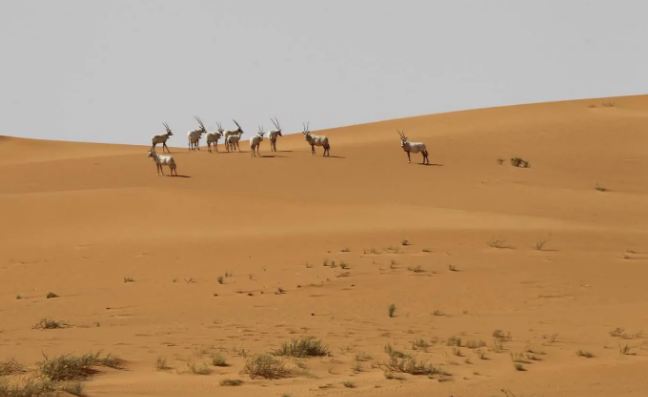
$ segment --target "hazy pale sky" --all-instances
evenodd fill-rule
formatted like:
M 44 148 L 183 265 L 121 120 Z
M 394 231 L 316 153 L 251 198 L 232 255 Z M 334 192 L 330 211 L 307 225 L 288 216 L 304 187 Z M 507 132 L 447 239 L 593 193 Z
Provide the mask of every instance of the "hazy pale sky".
M 422 0 L 418 1 L 338 0 L 315 1 L 297 0 L 184 0 L 180 1 L 144 0 L 0 0 L 0 134 L 71 140 L 150 144 L 150 135 L 163 130 L 161 123 L 165 119 L 177 134 L 170 143 L 185 146 L 186 132 L 196 126 L 192 117 L 199 114 L 211 130 L 220 120 L 227 129 L 233 127 L 231 119 L 236 118 L 248 132 L 255 132 L 259 123 L 270 127 L 269 117 L 277 115 L 288 132 L 300 129 L 302 121 L 309 120 L 312 129 L 469 108 L 562 99 L 644 93 L 648 90 L 648 3 L 644 0 Z

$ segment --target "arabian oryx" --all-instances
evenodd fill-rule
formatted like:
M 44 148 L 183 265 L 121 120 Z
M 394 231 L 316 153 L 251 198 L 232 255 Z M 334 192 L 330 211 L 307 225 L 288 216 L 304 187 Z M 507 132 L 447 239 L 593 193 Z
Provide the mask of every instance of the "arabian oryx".
M 208 133 L 202 121 L 196 116 L 194 117 L 199 124 L 199 128 L 191 131 L 187 133 L 189 150 L 199 150 L 199 142 L 201 138 L 202 134 Z
M 151 150 L 155 150 L 157 144 L 162 144 L 162 150 L 166 149 L 168 153 L 170 151 L 166 143 L 170 136 L 174 135 L 173 134 L 170 128 L 166 122 L 163 122 L 163 124 L 166 129 L 166 133 L 158 135 L 154 135 L 152 138 L 152 145 Z
M 277 118 L 275 117 L 273 120 L 271 117 L 271 121 L 275 127 L 276 128 L 268 132 L 268 138 L 270 142 L 272 152 L 276 152 L 277 151 L 276 144 L 277 138 L 282 135 L 282 131 L 281 127 Z
M 398 131 L 401 141 L 401 146 L 407 154 L 408 158 L 408 162 L 411 163 L 410 153 L 421 153 L 423 157 L 423 161 L 422 164 L 430 164 L 428 156 L 428 152 L 424 143 L 418 142 L 410 142 L 409 140 L 402 130 Z
M 263 126 L 259 126 L 259 130 L 257 134 L 254 136 L 250 138 L 250 142 L 251 156 L 253 157 L 260 156 L 260 145 L 262 141 L 265 134 L 265 132 Z
M 328 138 L 326 136 L 322 136 L 312 135 L 309 129 L 309 123 L 303 123 L 303 133 L 307 142 L 311 145 L 312 152 L 313 156 L 315 153 L 315 146 L 322 146 L 324 150 L 323 156 L 330 156 L 330 147 Z
M 225 145 L 228 152 L 236 150 L 240 151 L 239 143 L 241 136 L 244 132 L 239 124 L 236 120 L 233 120 L 238 129 L 234 130 L 229 130 L 224 133 L 225 141 Z
M 173 176 L 177 176 L 177 168 L 174 159 L 171 155 L 166 154 L 158 155 L 153 149 L 148 152 L 148 157 L 152 158 L 156 164 L 157 172 L 159 177 L 160 174 L 164 176 L 163 166 L 168 166 L 170 170 L 170 174 Z
M 214 132 L 207 133 L 206 138 L 206 142 L 208 147 L 208 151 L 211 152 L 212 150 L 212 144 L 217 152 L 218 152 L 218 142 L 223 135 L 224 130 L 223 129 L 221 124 L 217 122 L 218 130 Z

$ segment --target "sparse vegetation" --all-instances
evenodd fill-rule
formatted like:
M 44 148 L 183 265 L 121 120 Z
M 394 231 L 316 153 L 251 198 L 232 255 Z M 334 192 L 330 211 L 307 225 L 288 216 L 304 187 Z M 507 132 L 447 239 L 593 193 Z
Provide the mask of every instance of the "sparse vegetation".
M 56 329 L 65 328 L 69 325 L 67 324 L 59 321 L 51 320 L 52 319 L 43 318 L 37 323 L 32 327 L 35 329 Z
M 514 368 L 518 371 L 525 372 L 523 371 L 527 371 L 526 367 L 521 363 L 517 362 L 514 363 Z
M 102 366 L 119 369 L 121 369 L 124 361 L 111 355 L 101 356 L 101 353 L 89 353 L 81 356 L 67 355 L 63 355 L 52 358 L 45 356 L 44 360 L 40 363 L 40 372 L 49 379 L 53 381 L 64 381 L 84 379 L 97 372 L 93 367 Z
M 48 292 L 46 295 L 46 299 L 58 298 L 60 296 L 53 292 Z
M 413 351 L 414 350 L 418 350 L 427 351 L 428 348 L 432 345 L 427 341 L 423 339 L 417 339 L 411 342 Z
M 607 192 L 608 190 L 607 188 L 603 186 L 598 183 L 595 186 L 595 190 L 601 192 Z
M 21 300 L 23 297 L 19 294 L 16 295 L 16 300 Z
M 0 361 L 0 376 L 5 376 L 12 375 L 25 372 L 25 367 L 14 359 L 4 361 Z
M 168 370 L 172 368 L 167 364 L 167 361 L 165 357 L 161 357 L 161 356 L 156 359 L 155 366 L 157 370 Z
M 450 264 L 448 266 L 448 270 L 452 272 L 457 272 L 461 271 L 454 265 Z
M 48 379 L 40 378 L 28 378 L 24 379 L 20 379 L 17 381 L 12 383 L 0 381 L 0 396 L 7 397 L 28 397 L 51 396 L 56 391 L 56 387 L 55 383 Z
M 387 374 L 400 373 L 406 373 L 412 375 L 425 375 L 431 377 L 437 375 L 445 377 L 446 376 L 450 376 L 450 374 L 426 362 L 419 361 L 408 355 L 399 351 L 392 349 L 390 345 L 385 346 L 385 351 L 389 356 L 389 360 L 385 365 L 386 370 L 385 375 L 387 378 Z
M 351 249 L 347 247 L 344 248 L 339 252 L 344 253 L 350 253 L 351 251 Z
M 613 330 L 609 332 L 610 336 L 619 338 L 624 339 L 634 339 L 639 338 L 642 336 L 642 332 L 630 333 L 626 332 L 624 328 L 616 328 Z
M 421 265 L 418 265 L 414 266 L 410 266 L 406 269 L 409 271 L 415 273 L 423 273 L 425 272 L 425 268 L 424 270 Z
M 630 345 L 624 344 L 626 345 L 619 345 L 619 350 L 620 354 L 625 355 L 636 355 L 636 353 L 632 351 L 632 347 L 628 346 Z
M 246 361 L 246 363 L 243 372 L 248 374 L 253 379 L 259 377 L 269 379 L 277 379 L 287 377 L 291 374 L 285 367 L 284 363 L 280 360 L 269 354 L 261 354 L 252 357 Z
M 405 239 L 401 241 L 401 245 L 403 246 L 407 246 L 411 245 L 410 241 L 406 239 Z
M 123 282 L 126 283 L 130 283 L 135 282 L 135 279 L 131 277 L 127 276 L 126 276 L 124 277 L 123 278 Z
M 64 385 L 60 389 L 70 394 L 78 397 L 82 397 L 85 396 L 84 391 L 84 387 L 82 383 L 80 382 L 70 382 L 63 384 Z
M 501 249 L 512 249 L 513 247 L 508 244 L 505 240 L 496 239 L 488 242 L 488 246 L 492 248 Z
M 201 375 L 208 375 L 212 373 L 212 371 L 207 364 L 203 363 L 197 364 L 193 362 L 189 362 L 188 361 L 187 366 L 189 370 L 192 374 Z
M 346 382 L 343 382 L 344 387 L 349 388 L 356 388 L 356 386 L 354 382 L 348 381 L 344 381 Z
M 396 309 L 396 305 L 394 304 L 390 304 L 388 308 L 388 316 L 391 318 L 395 317 Z
M 220 385 L 223 386 L 239 386 L 243 384 L 244 383 L 243 380 L 239 379 L 224 379 L 220 381 Z
M 578 350 L 577 353 L 578 356 L 586 358 L 593 358 L 595 357 L 594 354 L 588 351 L 580 350 Z
M 495 331 L 494 329 L 492 336 L 496 339 L 500 340 L 504 342 L 512 341 L 512 337 L 510 332 L 506 332 L 500 329 L 496 329 Z
M 228 367 L 229 365 L 227 362 L 225 356 L 220 353 L 216 353 L 211 356 L 211 361 L 213 366 L 222 367 Z
M 535 249 L 538 251 L 543 251 L 545 246 L 548 242 L 547 240 L 540 240 L 535 243 Z
M 220 284 L 224 284 L 224 276 L 218 276 L 217 278 L 217 282 Z
M 512 166 L 520 168 L 530 168 L 530 162 L 519 157 L 514 157 L 510 159 L 510 161 Z
M 440 310 L 436 309 L 437 310 L 434 310 L 432 314 L 435 316 L 446 316 L 447 314 Z
M 279 349 L 274 352 L 275 355 L 298 357 L 307 357 L 326 356 L 330 354 L 328 349 L 322 342 L 322 341 L 314 337 L 307 336 L 298 339 L 294 339 L 289 342 L 285 342 Z

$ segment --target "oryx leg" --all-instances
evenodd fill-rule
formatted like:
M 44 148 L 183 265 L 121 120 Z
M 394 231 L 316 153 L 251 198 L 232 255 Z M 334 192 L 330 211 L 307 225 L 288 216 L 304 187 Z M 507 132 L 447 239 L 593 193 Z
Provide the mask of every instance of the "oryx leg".
M 164 149 L 168 150 L 166 151 L 170 153 L 170 151 L 166 143 L 167 142 L 163 142 L 163 152 L 164 154 Z
M 410 153 L 411 152 L 407 151 L 408 163 L 411 163 L 411 158 Z

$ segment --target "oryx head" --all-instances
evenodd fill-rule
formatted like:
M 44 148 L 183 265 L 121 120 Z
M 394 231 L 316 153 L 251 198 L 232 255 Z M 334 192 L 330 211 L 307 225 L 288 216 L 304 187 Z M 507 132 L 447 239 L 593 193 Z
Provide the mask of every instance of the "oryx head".
M 237 133 L 243 134 L 243 131 L 241 127 L 237 121 L 233 119 L 234 124 L 237 126 L 237 130 L 233 131 Z
M 306 138 L 310 136 L 309 122 L 305 122 L 304 124 L 303 122 L 303 134 L 304 134 Z
M 207 133 L 206 127 L 204 125 L 200 118 L 196 116 L 194 116 L 194 117 L 199 124 L 199 129 L 197 130 L 201 133 L 199 134 L 203 134 Z
M 223 127 L 222 129 L 222 124 L 219 122 L 216 123 L 218 128 L 218 133 L 222 135 L 224 131 Z
M 263 137 L 265 133 L 264 127 L 261 124 L 258 128 L 258 130 L 257 135 L 262 138 L 263 138 Z
M 272 117 L 271 120 L 272 122 L 275 127 L 275 129 L 276 135 L 281 136 L 282 136 L 282 132 L 280 124 L 277 118 L 275 116 L 274 120 Z
M 408 142 L 408 139 L 406 135 L 405 135 L 403 130 L 397 130 L 398 133 L 400 137 L 401 141 L 401 147 L 403 147 L 403 149 Z
M 164 128 L 165 126 L 166 131 L 169 136 L 172 136 L 173 134 L 169 126 L 166 122 L 163 122 Z
M 155 157 L 155 151 L 153 150 L 149 150 L 147 156 L 147 157 L 151 158 Z

